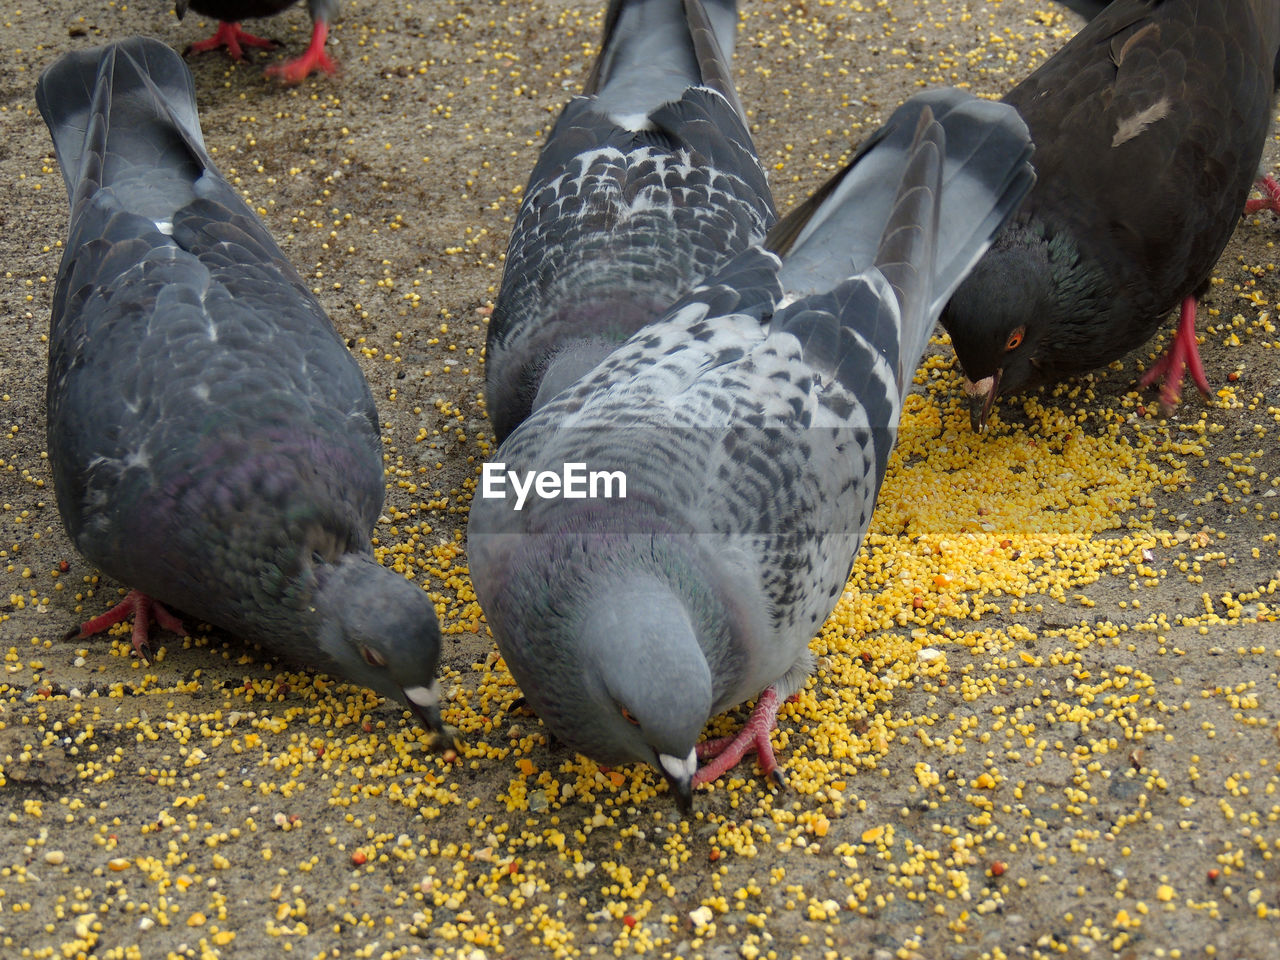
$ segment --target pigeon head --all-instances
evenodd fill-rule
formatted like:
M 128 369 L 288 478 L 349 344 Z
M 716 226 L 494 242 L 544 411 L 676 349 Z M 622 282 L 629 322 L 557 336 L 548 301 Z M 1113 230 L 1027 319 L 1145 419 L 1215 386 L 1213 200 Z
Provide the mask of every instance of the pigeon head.
M 319 563 L 315 568 L 316 586 L 312 601 L 318 620 L 318 643 L 321 651 L 337 664 L 337 670 L 343 677 L 407 704 L 424 724 L 441 742 L 450 739 L 440 713 L 437 673 L 440 649 L 440 632 L 433 603 L 420 587 L 366 555 L 347 553 L 332 563 Z
M 642 576 L 611 588 L 602 602 L 594 606 L 584 618 L 578 634 L 583 648 L 583 685 L 602 755 L 605 751 L 652 764 L 666 777 L 683 813 L 688 811 L 691 801 L 692 779 L 697 767 L 695 744 L 712 710 L 712 678 L 685 607 L 670 588 L 658 580 Z
M 683 812 L 688 810 L 696 764 L 695 744 L 714 707 L 712 677 L 691 610 L 653 538 L 623 535 L 588 540 L 572 536 L 523 537 L 503 564 L 505 575 L 494 596 L 480 597 L 494 633 L 500 637 L 507 663 L 531 706 L 554 736 L 572 749 L 604 764 L 645 763 L 655 767 L 667 780 Z M 472 536 L 473 568 L 483 567 L 488 537 Z
M 955 292 L 940 318 L 951 337 L 953 348 L 965 376 L 964 390 L 969 399 L 972 427 L 982 432 L 996 397 L 1032 388 L 1044 380 L 1036 360 L 1043 336 L 1051 324 L 1052 278 L 1042 244 L 993 247 Z

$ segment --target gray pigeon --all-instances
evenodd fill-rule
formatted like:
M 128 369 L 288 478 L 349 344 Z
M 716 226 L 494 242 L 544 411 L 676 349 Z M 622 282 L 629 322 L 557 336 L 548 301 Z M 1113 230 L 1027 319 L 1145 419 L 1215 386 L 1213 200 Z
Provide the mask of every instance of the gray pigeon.
M 533 410 L 597 364 L 607 354 L 725 262 L 760 239 L 776 218 L 769 190 L 731 81 L 730 64 L 738 19 L 734 0 L 663 0 L 612 0 L 607 12 L 602 49 L 584 91 L 564 108 L 532 173 L 510 242 L 502 284 L 489 327 L 486 354 L 486 402 L 499 442 Z
M 533 709 L 565 744 L 603 763 L 648 762 L 661 769 L 685 810 L 693 785 L 712 780 L 754 748 L 766 775 L 777 775 L 769 741 L 778 702 L 800 687 L 812 667 L 808 643 L 840 597 L 870 517 L 896 431 L 901 405 L 940 308 L 1033 180 L 1028 131 L 1011 108 L 947 89 L 919 95 L 900 108 L 843 172 L 770 232 L 764 246 L 752 246 L 518 427 L 486 466 L 470 513 L 469 556 L 475 589 L 503 656 Z M 694 746 L 709 717 L 763 692 L 750 721 L 737 738 Z
M 188 9 L 220 21 L 218 29 L 211 38 L 188 45 L 183 54 L 199 53 L 224 48 L 234 60 L 243 60 L 245 46 L 271 49 L 278 46 L 278 42 L 248 33 L 239 26 L 240 20 L 273 16 L 293 6 L 298 0 L 175 0 L 175 10 L 179 20 L 184 17 Z M 337 0 L 308 0 L 308 7 L 313 23 L 312 37 L 306 52 L 293 60 L 269 67 L 266 72 L 290 84 L 299 83 L 317 69 L 333 74 L 338 67 L 326 53 L 328 29 L 337 12 Z
M 262 645 L 269 651 L 404 700 L 431 731 L 443 731 L 438 700 L 439 629 L 432 602 L 420 587 L 374 561 L 368 541 L 385 493 L 376 407 L 364 378 L 322 309 L 261 223 L 214 167 L 202 140 L 190 73 L 176 53 L 156 40 L 136 38 L 62 57 L 38 80 L 36 102 L 49 127 L 70 197 L 70 228 L 53 298 L 47 391 L 48 447 L 60 514 L 78 550 L 108 575 L 135 588 L 120 609 L 84 626 L 82 636 L 135 612 L 135 647 L 146 654 L 146 611 L 158 600 Z

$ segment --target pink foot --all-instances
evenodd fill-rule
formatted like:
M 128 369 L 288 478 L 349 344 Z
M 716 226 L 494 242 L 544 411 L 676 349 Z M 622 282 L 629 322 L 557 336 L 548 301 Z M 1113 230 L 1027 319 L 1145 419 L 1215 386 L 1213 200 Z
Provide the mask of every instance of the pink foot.
M 1253 213 L 1263 209 L 1269 210 L 1280 215 L 1280 184 L 1268 173 L 1257 182 L 1257 189 L 1263 194 L 1262 198 L 1247 200 L 1245 207 L 1245 213 Z
M 187 632 L 181 621 L 160 604 L 139 591 L 131 590 L 121 602 L 103 614 L 86 622 L 66 635 L 65 639 L 82 639 L 101 632 L 133 615 L 134 619 L 132 638 L 133 648 L 149 666 L 151 660 L 151 651 L 149 641 L 149 622 L 152 618 L 161 628 L 184 637 Z
M 780 786 L 785 786 L 785 779 L 776 761 L 770 741 L 770 732 L 777 726 L 777 714 L 780 703 L 776 687 L 770 686 L 762 692 L 750 716 L 737 735 L 699 743 L 696 748 L 698 758 L 702 760 L 710 758 L 710 762 L 699 768 L 692 780 L 694 786 L 711 782 L 739 763 L 748 752 L 754 751 L 765 777 L 772 779 Z
M 266 71 L 267 75 L 278 76 L 285 84 L 297 84 L 319 69 L 331 74 L 336 72 L 337 64 L 326 55 L 325 48 L 328 30 L 326 22 L 317 20 L 314 24 L 312 39 L 307 49 L 300 57 L 288 62 L 268 67 Z
M 256 36 L 243 31 L 236 22 L 221 22 L 214 35 L 206 40 L 191 44 L 184 51 L 184 56 L 194 53 L 201 53 L 226 47 L 229 57 L 237 61 L 245 59 L 242 46 L 272 49 L 279 45 L 276 41 Z
M 1162 412 L 1167 415 L 1180 401 L 1184 367 L 1202 395 L 1208 399 L 1211 393 L 1203 366 L 1198 355 L 1195 327 L 1196 308 L 1194 297 L 1189 296 L 1182 302 L 1180 322 L 1165 356 L 1144 373 L 1139 382 L 1144 388 L 1159 380 L 1163 380 L 1160 400 Z

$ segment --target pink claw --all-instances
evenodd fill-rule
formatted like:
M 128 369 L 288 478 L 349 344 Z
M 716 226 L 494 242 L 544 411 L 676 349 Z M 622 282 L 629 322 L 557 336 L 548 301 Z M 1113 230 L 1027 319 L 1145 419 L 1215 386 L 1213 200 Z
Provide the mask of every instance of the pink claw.
M 192 44 L 187 47 L 183 54 L 201 53 L 225 47 L 230 57 L 237 61 L 245 59 L 242 46 L 272 49 L 279 45 L 276 41 L 250 34 L 241 29 L 237 22 L 221 22 L 216 32 L 209 39 Z
M 765 777 L 772 779 L 780 786 L 785 786 L 785 780 L 774 755 L 770 740 L 770 732 L 777 727 L 777 715 L 780 703 L 778 693 L 774 686 L 770 686 L 761 693 L 751 714 L 737 735 L 699 743 L 696 748 L 699 760 L 710 759 L 708 763 L 698 769 L 692 780 L 694 786 L 711 782 L 739 763 L 748 752 L 754 751 Z
M 167 610 L 164 606 L 137 590 L 131 590 L 122 601 L 104 613 L 86 622 L 68 634 L 66 639 L 82 639 L 101 632 L 133 615 L 134 619 L 132 638 L 133 648 L 150 665 L 149 622 L 153 619 L 161 628 L 181 636 L 186 636 L 187 632 L 181 621 Z
M 267 75 L 278 76 L 285 83 L 290 85 L 299 83 L 318 69 L 331 74 L 336 72 L 338 66 L 325 52 L 328 30 L 326 22 L 317 20 L 314 24 L 312 39 L 306 51 L 294 60 L 268 67 L 266 71 Z
M 1245 213 L 1253 213 L 1263 209 L 1269 210 L 1280 215 L 1280 185 L 1269 173 L 1257 181 L 1257 188 L 1264 195 L 1258 199 L 1251 199 L 1246 202 Z
M 1171 343 L 1165 355 L 1143 374 L 1139 382 L 1144 388 L 1159 380 L 1163 380 L 1160 400 L 1162 412 L 1166 415 L 1180 402 L 1184 367 L 1203 396 L 1207 399 L 1211 393 L 1203 366 L 1198 354 L 1195 326 L 1196 310 L 1195 298 L 1189 295 L 1182 303 L 1180 321 Z

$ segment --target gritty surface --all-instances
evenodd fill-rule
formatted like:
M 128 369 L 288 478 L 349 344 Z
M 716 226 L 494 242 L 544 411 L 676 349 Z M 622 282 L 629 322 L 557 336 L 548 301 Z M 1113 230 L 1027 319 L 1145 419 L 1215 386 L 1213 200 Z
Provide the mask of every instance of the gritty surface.
M 243 66 L 209 53 L 192 61 L 208 145 L 314 287 L 372 382 L 384 423 L 388 502 L 375 534 L 380 560 L 412 574 L 433 596 L 443 624 L 446 714 L 468 740 L 456 762 L 432 755 L 406 712 L 367 693 L 263 659 L 235 639 L 193 622 L 190 640 L 161 632 L 152 667 L 132 658 L 125 625 L 109 640 L 61 642 L 68 628 L 108 607 L 123 590 L 77 557 L 60 525 L 43 450 L 45 334 L 66 216 L 64 188 L 31 96 L 36 74 L 61 52 L 144 31 L 180 49 L 213 28 L 193 14 L 180 24 L 163 3 L 48 2 L 0 14 L 0 250 L 0 652 L 0 957 L 516 957 L 638 955 L 661 957 L 1268 957 L 1280 933 L 1280 543 L 1280 287 L 1271 260 L 1279 223 L 1268 215 L 1243 220 L 1217 271 L 1200 325 L 1213 398 L 1190 395 L 1167 422 L 1133 383 L 1169 335 L 1071 390 L 1004 405 L 987 437 L 970 434 L 948 348 L 941 344 L 924 364 L 871 532 L 841 603 L 813 645 L 820 667 L 773 735 L 791 787 L 772 794 L 748 762 L 696 797 L 696 815 L 683 822 L 649 769 L 603 770 L 549 742 L 494 652 L 468 579 L 463 533 L 468 501 L 491 438 L 481 399 L 483 336 L 513 215 L 548 125 L 585 77 L 600 32 L 600 3 L 344 2 L 332 41 L 343 72 L 286 90 L 262 78 L 264 64 L 300 52 L 310 31 L 304 8 L 248 26 L 288 44 Z M 1079 23 L 1044 0 L 839 0 L 829 3 L 744 1 L 736 75 L 782 211 L 814 188 L 899 101 L 921 86 L 952 81 L 995 95 L 1059 47 Z M 711 735 L 741 723 L 746 707 L 712 721 Z

